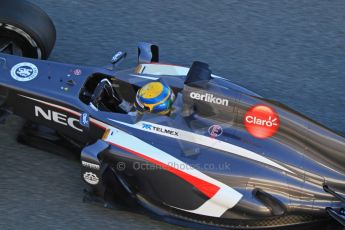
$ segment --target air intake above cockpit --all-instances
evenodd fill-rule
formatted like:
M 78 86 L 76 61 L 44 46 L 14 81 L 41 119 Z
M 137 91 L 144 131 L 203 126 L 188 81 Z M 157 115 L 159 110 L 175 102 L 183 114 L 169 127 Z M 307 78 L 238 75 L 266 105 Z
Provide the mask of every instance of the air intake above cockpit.
M 185 82 L 185 84 L 189 84 L 203 82 L 209 82 L 207 81 L 211 80 L 211 71 L 208 64 L 198 61 L 194 61 L 187 75 Z

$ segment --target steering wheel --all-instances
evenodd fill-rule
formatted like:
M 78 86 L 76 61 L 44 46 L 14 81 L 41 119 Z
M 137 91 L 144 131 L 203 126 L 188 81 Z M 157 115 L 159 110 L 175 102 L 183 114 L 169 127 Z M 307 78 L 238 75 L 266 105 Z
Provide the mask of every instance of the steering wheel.
M 108 79 L 102 79 L 97 85 L 91 97 L 91 102 L 97 109 L 101 103 L 107 102 L 112 104 L 115 106 L 119 105 L 121 102 L 121 100 L 117 93 L 114 90 L 112 86 L 112 85 Z

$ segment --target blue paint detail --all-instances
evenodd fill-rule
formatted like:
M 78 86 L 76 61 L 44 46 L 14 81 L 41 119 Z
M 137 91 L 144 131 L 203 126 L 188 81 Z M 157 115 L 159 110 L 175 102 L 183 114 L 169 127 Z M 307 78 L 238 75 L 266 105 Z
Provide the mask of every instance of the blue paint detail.
M 145 129 L 150 130 L 152 129 L 152 125 L 150 124 L 143 123 L 143 127 L 141 128 Z
M 90 117 L 88 113 L 84 113 L 82 114 L 81 115 L 80 120 L 80 124 L 85 127 L 89 127 L 89 123 Z
M 155 106 L 154 106 L 152 110 L 157 113 L 162 112 L 166 110 L 168 109 L 166 108 L 170 108 L 170 104 L 171 104 L 170 100 L 165 100 L 167 101 L 162 102 L 164 103 L 158 104 Z

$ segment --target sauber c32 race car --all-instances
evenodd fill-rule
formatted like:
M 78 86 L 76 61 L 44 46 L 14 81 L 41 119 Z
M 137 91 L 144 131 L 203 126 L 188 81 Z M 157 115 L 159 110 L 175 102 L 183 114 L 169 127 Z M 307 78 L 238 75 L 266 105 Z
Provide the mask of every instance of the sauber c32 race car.
M 212 74 L 207 64 L 195 61 L 190 68 L 159 63 L 158 46 L 145 43 L 139 45 L 138 66 L 128 70 L 117 70 L 117 65 L 126 55 L 122 52 L 117 53 L 112 60 L 112 64 L 104 68 L 98 68 L 52 62 L 17 56 L 14 47 L 21 51 L 19 55 L 40 58 L 36 55 L 25 55 L 26 46 L 16 40 L 12 41 L 12 47 L 4 46 L 0 55 L 0 84 L 2 96 L 1 109 L 1 121 L 11 114 L 19 115 L 37 125 L 58 133 L 65 145 L 80 146 L 81 176 L 89 188 L 87 193 L 91 196 L 100 197 L 107 203 L 118 197 L 127 197 L 168 221 L 182 222 L 239 229 L 296 226 L 324 223 L 339 223 L 344 226 L 345 188 L 345 138 L 331 130 L 279 103 L 266 99 L 223 78 Z M 138 89 L 151 81 L 160 81 L 170 86 L 176 96 L 171 113 L 166 116 L 150 113 L 137 113 L 133 107 Z M 13 33 L 6 39 L 27 38 L 20 30 L 13 29 L 15 22 L 12 26 L 0 27 Z M 40 48 L 39 36 L 36 47 L 29 42 L 29 48 Z M 48 134 L 41 140 L 55 142 Z M 50 49 L 44 54 L 49 57 Z

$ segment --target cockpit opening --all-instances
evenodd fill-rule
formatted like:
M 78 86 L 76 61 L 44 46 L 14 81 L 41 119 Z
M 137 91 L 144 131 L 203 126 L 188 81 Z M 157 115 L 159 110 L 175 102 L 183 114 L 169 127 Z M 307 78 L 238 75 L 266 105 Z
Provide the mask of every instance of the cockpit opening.
M 96 73 L 89 77 L 81 91 L 80 96 L 80 100 L 86 104 L 90 105 L 93 109 L 103 111 L 121 113 L 128 113 L 131 109 L 134 102 L 137 89 L 132 85 L 126 82 L 120 81 L 114 77 Z

